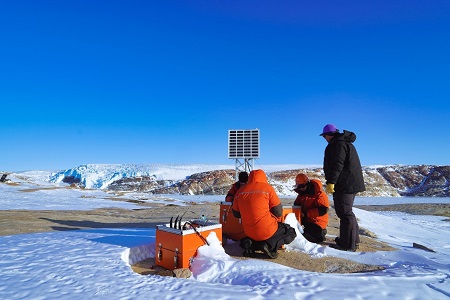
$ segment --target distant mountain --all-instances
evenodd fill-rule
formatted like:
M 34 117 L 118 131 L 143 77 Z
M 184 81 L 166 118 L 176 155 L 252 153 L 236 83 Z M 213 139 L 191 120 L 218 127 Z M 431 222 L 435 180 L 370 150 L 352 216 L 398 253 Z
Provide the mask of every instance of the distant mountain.
M 224 195 L 235 181 L 235 172 L 230 165 L 111 165 L 89 164 L 53 174 L 50 179 L 51 182 L 72 184 L 85 188 L 96 188 L 117 191 L 135 191 L 159 194 Z M 371 166 L 362 168 L 367 191 L 358 195 L 363 196 L 376 196 L 391 197 L 406 196 L 449 197 L 450 173 L 450 166 L 416 165 L 394 165 L 390 166 Z M 295 180 L 295 176 L 299 173 L 305 173 L 311 178 L 316 178 L 325 183 L 322 167 L 310 167 L 290 169 L 281 169 L 285 167 L 291 167 L 296 165 L 268 166 L 263 168 L 267 173 L 269 181 L 276 190 L 279 195 L 292 196 L 296 193 L 292 191 Z
M 73 183 L 88 188 L 108 189 L 111 184 L 122 179 L 135 179 L 145 177 L 152 181 L 168 181 L 168 182 L 185 179 L 193 174 L 208 171 L 220 169 L 225 169 L 231 167 L 228 165 L 210 165 L 194 164 L 190 165 L 176 164 L 161 164 L 149 165 L 127 164 L 85 164 L 77 167 L 56 173 L 51 175 L 50 181 L 57 183 L 63 182 L 68 183 Z

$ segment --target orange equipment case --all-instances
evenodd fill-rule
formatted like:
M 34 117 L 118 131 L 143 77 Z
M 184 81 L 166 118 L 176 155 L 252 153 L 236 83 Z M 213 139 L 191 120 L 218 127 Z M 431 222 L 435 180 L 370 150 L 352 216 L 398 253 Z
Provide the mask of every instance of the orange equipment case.
M 191 228 L 189 229 L 180 229 L 172 228 L 169 224 L 159 225 L 156 226 L 156 264 L 170 270 L 178 268 L 189 268 L 192 260 L 195 256 L 198 248 L 206 244 L 206 239 L 211 232 L 215 232 L 218 238 L 222 243 L 222 226 L 221 224 L 200 220 L 194 220 L 184 223 L 182 228 L 189 224 Z
M 241 219 L 233 216 L 232 209 L 232 202 L 221 202 L 220 207 L 220 220 L 219 220 L 222 225 L 223 240 L 230 239 L 236 241 L 246 237 L 241 223 Z M 279 222 L 284 222 L 286 216 L 290 213 L 294 213 L 299 223 L 301 224 L 301 206 L 283 206 L 283 210 L 282 215 L 279 219 Z
M 282 215 L 279 220 L 280 222 L 284 222 L 286 217 L 289 213 L 294 213 L 297 220 L 301 225 L 301 206 L 282 206 L 283 210 Z
M 222 230 L 224 239 L 231 239 L 236 241 L 246 237 L 241 223 L 241 219 L 234 217 L 232 210 L 232 202 L 221 202 L 220 207 L 220 218 L 219 220 L 222 225 Z

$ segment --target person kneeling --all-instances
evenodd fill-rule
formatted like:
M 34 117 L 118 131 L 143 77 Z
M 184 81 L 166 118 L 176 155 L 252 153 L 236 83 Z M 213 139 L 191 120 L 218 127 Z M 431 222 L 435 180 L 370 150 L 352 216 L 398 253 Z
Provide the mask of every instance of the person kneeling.
M 304 231 L 303 235 L 309 242 L 318 243 L 325 241 L 325 237 L 327 232 L 326 228 L 328 224 L 329 220 L 328 212 L 329 208 L 329 203 L 328 196 L 322 188 L 322 184 L 319 180 L 315 179 L 310 180 L 306 175 L 301 173 L 296 176 L 296 185 L 294 191 L 298 193 L 298 195 L 293 204 L 301 206 L 302 215 L 301 222 L 304 227 Z
M 282 245 L 291 243 L 295 239 L 296 235 L 295 230 L 287 224 L 278 222 L 278 218 L 282 216 L 282 206 L 280 200 L 272 186 L 268 183 L 266 175 L 263 170 L 255 170 L 250 172 L 248 182 L 246 185 L 240 188 L 235 196 L 232 207 L 233 213 L 236 218 L 241 218 L 244 232 L 247 237 L 241 240 L 240 246 L 244 249 L 243 255 L 249 257 L 253 257 L 255 251 L 259 250 L 265 253 L 269 258 L 277 258 L 277 251 Z

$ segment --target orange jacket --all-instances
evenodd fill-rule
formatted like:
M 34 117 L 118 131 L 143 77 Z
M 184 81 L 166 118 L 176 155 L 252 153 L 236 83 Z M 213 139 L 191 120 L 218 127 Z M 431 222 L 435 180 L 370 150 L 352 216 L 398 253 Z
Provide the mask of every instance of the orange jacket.
M 329 217 L 327 212 L 325 215 L 319 216 L 319 206 L 329 208 L 329 202 L 327 194 L 323 190 L 321 181 L 314 179 L 309 181 L 313 184 L 315 193 L 314 195 L 303 194 L 299 194 L 294 202 L 294 205 L 300 205 L 302 211 L 306 218 L 306 222 L 315 223 L 323 229 L 327 227 L 329 221 Z
M 241 216 L 244 232 L 247 236 L 256 241 L 261 241 L 266 240 L 272 236 L 277 231 L 278 227 L 277 217 L 270 210 L 278 206 L 281 208 L 281 204 L 280 200 L 272 186 L 268 183 L 266 175 L 263 170 L 255 170 L 250 172 L 248 183 L 239 189 L 234 199 L 233 206 L 232 205 L 233 210 L 239 212 Z
M 241 183 L 238 181 L 232 185 L 225 198 L 225 201 L 228 202 L 233 202 L 236 194 L 240 187 L 244 186 L 245 184 L 246 183 Z

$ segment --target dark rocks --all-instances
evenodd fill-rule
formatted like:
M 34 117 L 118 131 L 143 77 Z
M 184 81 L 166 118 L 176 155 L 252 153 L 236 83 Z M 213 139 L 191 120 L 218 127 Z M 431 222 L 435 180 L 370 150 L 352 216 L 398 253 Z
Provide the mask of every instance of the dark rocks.
M 363 174 L 367 190 L 359 196 L 386 197 L 408 196 L 415 197 L 449 197 L 450 166 L 420 165 L 415 166 L 409 165 L 394 165 L 390 166 L 364 167 Z M 235 171 L 231 169 L 196 173 L 183 180 L 157 180 L 155 176 L 141 176 L 121 178 L 108 185 L 107 189 L 115 191 L 127 191 L 146 192 L 154 194 L 213 195 L 225 195 L 235 181 Z M 322 168 L 305 168 L 299 169 L 267 172 L 269 182 L 279 195 L 295 196 L 293 189 L 295 182 L 295 176 L 299 173 L 305 173 L 309 178 L 320 179 L 325 185 L 325 180 Z M 69 184 L 82 185 L 83 179 L 72 176 L 66 176 L 62 181 Z
M 81 179 L 77 177 L 71 176 L 68 176 L 64 177 L 62 181 L 65 183 L 72 184 L 79 184 L 81 181 Z
M 377 170 L 386 180 L 389 183 L 403 196 L 437 197 L 449 197 L 450 166 L 439 166 L 421 165 L 419 166 L 394 166 L 377 168 Z

